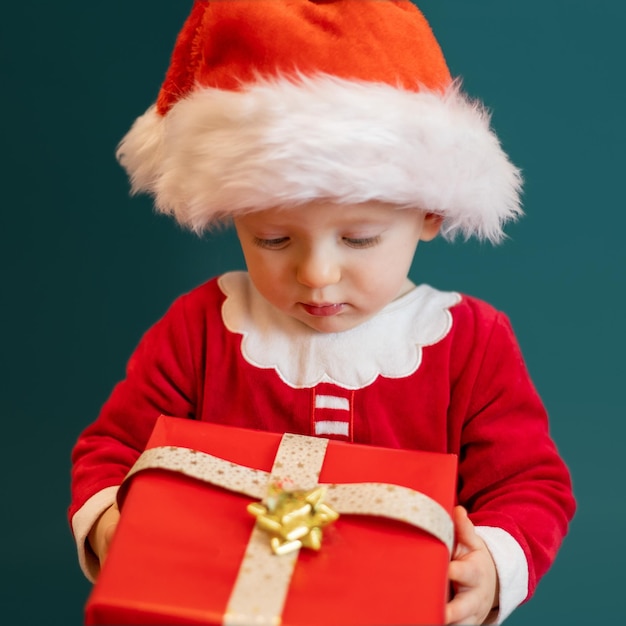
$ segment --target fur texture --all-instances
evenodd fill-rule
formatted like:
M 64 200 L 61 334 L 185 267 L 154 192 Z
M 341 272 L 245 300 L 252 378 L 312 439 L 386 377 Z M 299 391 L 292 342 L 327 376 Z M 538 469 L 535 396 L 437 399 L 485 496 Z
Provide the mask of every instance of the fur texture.
M 503 237 L 503 224 L 521 214 L 520 200 L 521 178 L 519 170 L 510 162 L 490 127 L 490 116 L 481 104 L 467 99 L 456 82 L 445 91 L 410 91 L 380 83 L 355 82 L 324 75 L 312 77 L 259 79 L 235 92 L 201 87 L 175 104 L 164 117 L 153 107 L 138 119 L 118 147 L 118 158 L 131 177 L 133 191 L 153 194 L 158 211 L 174 215 L 179 223 L 199 233 L 219 221 L 239 213 L 277 206 L 291 206 L 322 198 L 342 204 L 379 200 L 405 208 L 418 208 L 444 216 L 443 234 L 450 239 L 459 234 L 497 242 Z

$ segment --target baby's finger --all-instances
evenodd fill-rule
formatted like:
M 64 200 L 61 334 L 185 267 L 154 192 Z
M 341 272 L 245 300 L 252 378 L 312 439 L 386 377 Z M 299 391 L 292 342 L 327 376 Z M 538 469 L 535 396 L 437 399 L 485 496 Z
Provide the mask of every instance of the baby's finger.
M 467 587 L 470 588 L 476 587 L 480 583 L 481 573 L 478 566 L 473 560 L 468 559 L 466 560 L 456 560 L 449 563 L 448 574 L 449 579 L 454 585 L 455 589 L 459 589 Z
M 455 528 L 456 546 L 455 557 L 457 558 L 463 554 L 482 547 L 482 541 L 476 532 L 473 524 L 469 518 L 466 509 L 461 506 L 455 506 L 453 513 L 453 519 Z
M 109 547 L 116 530 L 120 516 L 119 510 L 115 504 L 103 514 L 101 521 L 102 526 L 101 537 L 101 545 L 99 546 L 98 553 L 101 566 L 102 565 L 108 553 Z
M 479 624 L 478 612 L 479 604 L 473 594 L 469 592 L 460 592 L 446 605 L 445 623 L 449 625 L 470 625 Z

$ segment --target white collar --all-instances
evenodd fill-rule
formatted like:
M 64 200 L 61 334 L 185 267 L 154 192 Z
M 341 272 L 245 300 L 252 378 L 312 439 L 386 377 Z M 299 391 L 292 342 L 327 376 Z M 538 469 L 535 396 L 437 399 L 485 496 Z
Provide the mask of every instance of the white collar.
M 220 277 L 218 283 L 226 298 L 222 308 L 223 321 L 228 330 L 242 335 L 241 352 L 247 362 L 262 369 L 273 369 L 286 384 L 294 388 L 310 388 L 321 382 L 328 382 L 347 389 L 358 389 L 370 385 L 377 377 L 400 378 L 409 376 L 419 368 L 422 358 L 422 347 L 434 344 L 443 339 L 451 329 L 452 317 L 449 308 L 460 302 L 461 296 L 454 292 L 442 292 L 425 285 L 418 286 L 388 305 L 372 318 L 352 329 L 337 333 L 320 333 L 278 310 L 260 295 L 245 272 L 229 272 Z

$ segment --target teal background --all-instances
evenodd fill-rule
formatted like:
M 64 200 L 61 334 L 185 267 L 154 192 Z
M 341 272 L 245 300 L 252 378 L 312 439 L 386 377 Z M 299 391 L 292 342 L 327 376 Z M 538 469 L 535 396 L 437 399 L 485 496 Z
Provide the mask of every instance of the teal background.
M 156 96 L 175 37 L 191 3 L 183 0 L 121 0 L 96 3 L 68 0 L 64 2 L 10 2 L 4 7 L 0 27 L 2 139 L 1 281 L 2 379 L 2 506 L 0 622 L 13 625 L 80 624 L 89 586 L 78 569 L 65 511 L 69 498 L 69 453 L 79 431 L 95 417 L 142 332 L 159 317 L 174 298 L 211 275 L 243 265 L 231 232 L 198 240 L 152 212 L 149 198 L 129 198 L 127 178 L 113 158 L 116 143 Z M 551 413 L 553 435 L 573 474 L 579 510 L 560 555 L 532 601 L 507 620 L 510 625 L 586 624 L 611 622 L 622 613 L 623 574 L 619 574 L 624 553 L 623 440 L 626 433 L 624 403 L 624 200 L 622 194 L 625 146 L 623 71 L 626 4 L 609 0 L 502 1 L 424 0 L 421 4 L 442 45 L 453 73 L 464 77 L 465 90 L 483 100 L 493 112 L 493 123 L 507 151 L 524 172 L 526 218 L 509 228 L 510 239 L 500 247 L 438 241 L 420 247 L 413 270 L 414 279 L 480 296 L 506 311 L 513 322 L 533 377 Z

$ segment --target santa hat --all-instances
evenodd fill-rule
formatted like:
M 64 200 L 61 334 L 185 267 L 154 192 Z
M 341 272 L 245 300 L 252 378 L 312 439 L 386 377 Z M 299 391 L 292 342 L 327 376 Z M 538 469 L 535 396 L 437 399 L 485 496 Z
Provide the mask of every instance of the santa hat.
M 155 105 L 137 120 L 118 147 L 118 158 L 131 177 L 133 191 L 153 194 L 157 210 L 173 215 L 182 224 L 199 233 L 222 219 L 275 206 L 294 207 L 320 198 L 341 204 L 376 200 L 443 215 L 443 234 L 451 238 L 457 233 L 495 241 L 501 239 L 503 223 L 520 215 L 520 173 L 503 152 L 484 107 L 461 92 L 460 83 L 452 79 L 439 46 L 424 16 L 410 1 L 396 0 L 197 0 L 177 39 L 170 66 Z

